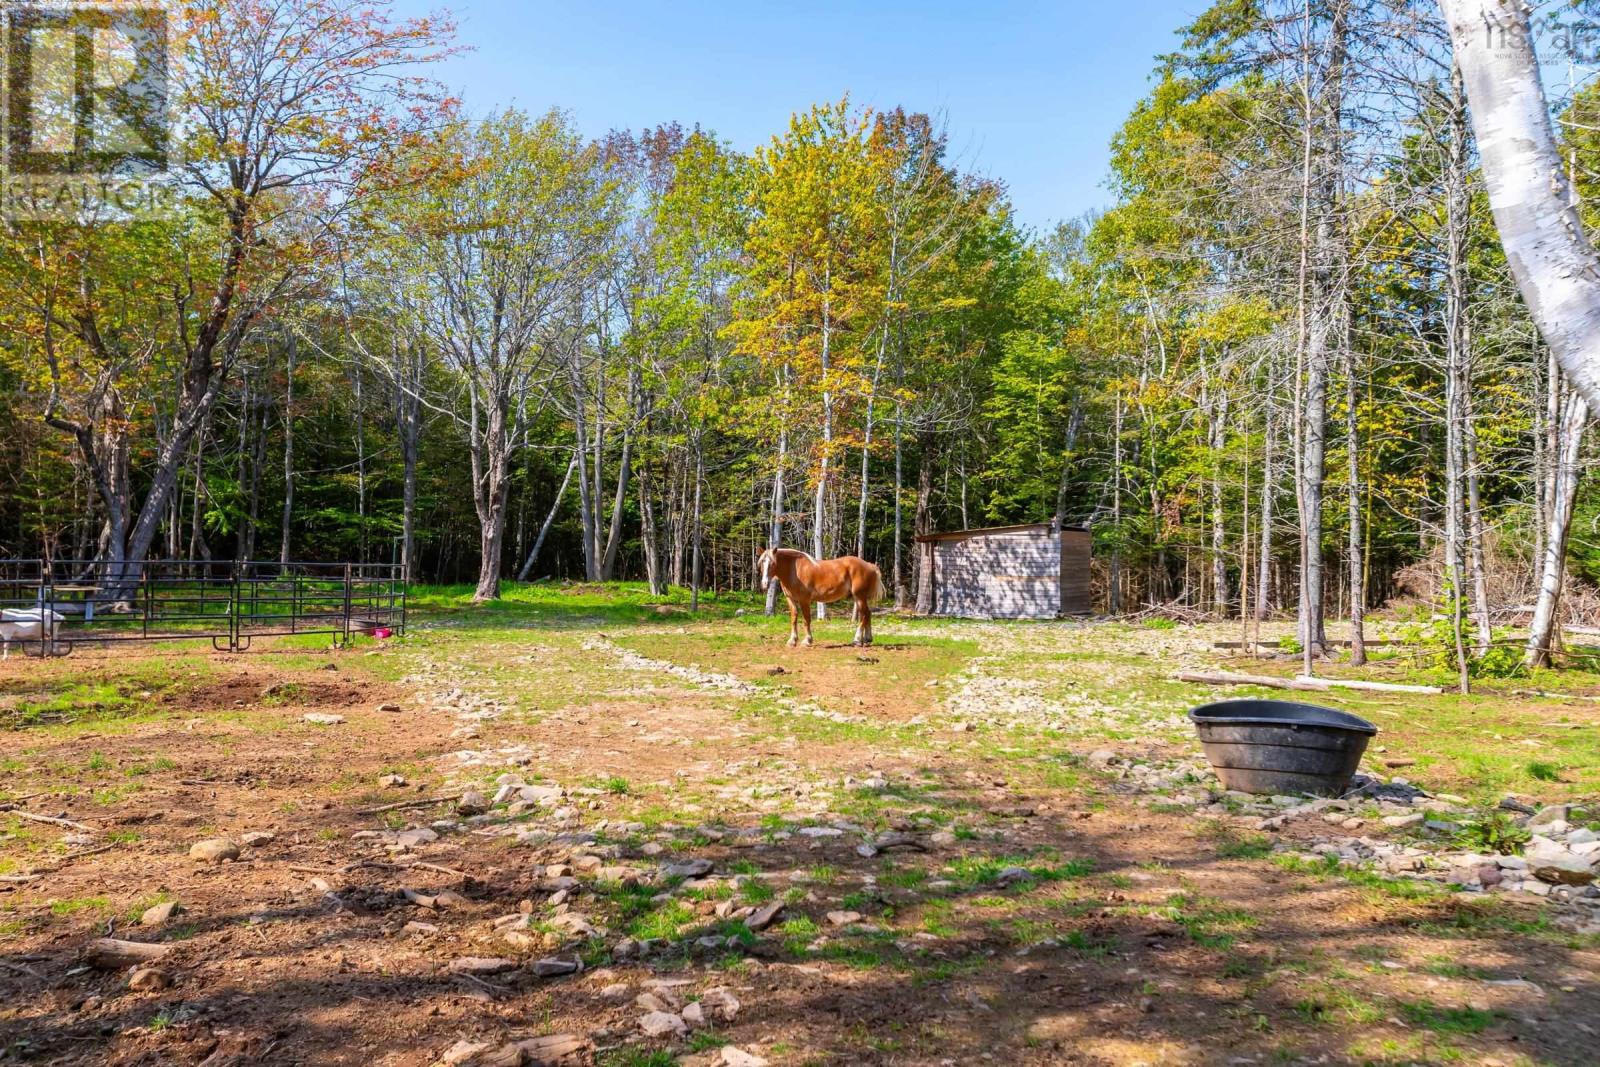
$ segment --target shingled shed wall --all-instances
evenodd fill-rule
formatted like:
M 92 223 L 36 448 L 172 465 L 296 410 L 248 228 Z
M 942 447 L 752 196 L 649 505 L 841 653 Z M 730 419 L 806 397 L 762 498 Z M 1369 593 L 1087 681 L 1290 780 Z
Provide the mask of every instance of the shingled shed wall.
M 933 590 L 931 614 L 983 618 L 1047 618 L 1090 612 L 1090 536 L 1087 530 L 1070 527 L 1057 531 L 1050 522 L 918 536 L 917 540 L 924 575 L 931 574 Z

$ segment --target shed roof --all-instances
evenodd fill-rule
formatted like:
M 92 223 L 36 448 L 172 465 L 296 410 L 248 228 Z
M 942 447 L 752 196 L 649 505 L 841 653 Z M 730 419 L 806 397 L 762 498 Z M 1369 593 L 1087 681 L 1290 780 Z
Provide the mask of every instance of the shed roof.
M 918 535 L 913 539 L 917 542 L 932 542 L 1011 533 L 1034 532 L 1046 532 L 1054 529 L 1054 524 L 1050 522 L 1043 522 L 941 532 Z M 1063 526 L 1061 529 L 1087 531 L 1087 527 L 1077 526 Z

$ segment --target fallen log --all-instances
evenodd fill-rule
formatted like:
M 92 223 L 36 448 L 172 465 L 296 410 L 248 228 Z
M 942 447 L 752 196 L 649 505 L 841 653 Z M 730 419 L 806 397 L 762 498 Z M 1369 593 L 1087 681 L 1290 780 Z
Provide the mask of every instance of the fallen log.
M 373 807 L 356 810 L 355 814 L 362 815 L 378 814 L 390 811 L 436 804 L 453 803 L 461 799 L 461 793 L 453 795 L 419 798 L 391 803 Z
M 1592 703 L 1600 703 L 1600 697 L 1585 694 L 1567 693 L 1555 691 L 1516 689 L 1511 691 L 1514 696 L 1533 697 Z
M 1220 671 L 1215 672 L 1183 671 L 1173 675 L 1177 680 L 1201 684 L 1220 685 L 1251 685 L 1290 690 L 1325 692 L 1333 688 L 1380 692 L 1395 692 L 1437 695 L 1444 691 L 1440 687 L 1299 675 L 1289 678 Z
M 84 960 L 92 966 L 102 969 L 115 970 L 160 959 L 172 949 L 170 945 L 137 942 L 111 938 L 100 938 L 89 943 L 84 952 Z
M 1319 682 L 1322 688 L 1334 687 L 1364 691 L 1409 693 L 1437 695 L 1444 693 L 1443 687 L 1335 678 L 1316 678 L 1299 674 L 1296 681 Z
M 0 810 L 24 819 L 36 822 L 62 826 L 82 832 L 99 833 L 99 828 L 64 818 L 48 816 L 29 812 L 11 805 L 0 806 Z
M 1181 671 L 1173 675 L 1177 680 L 1199 684 L 1216 685 L 1250 685 L 1289 690 L 1324 691 L 1328 688 L 1319 678 L 1305 681 L 1274 676 L 1265 676 L 1223 671 L 1215 672 Z
M 1248 641 L 1222 640 L 1212 642 L 1213 649 L 1231 649 L 1255 647 L 1260 648 L 1280 649 L 1280 642 L 1273 640 L 1264 639 Z M 1363 642 L 1366 648 L 1398 645 L 1405 642 L 1387 639 L 1370 639 Z M 1330 639 L 1322 643 L 1330 647 L 1350 647 L 1352 642 L 1346 639 L 1334 640 Z

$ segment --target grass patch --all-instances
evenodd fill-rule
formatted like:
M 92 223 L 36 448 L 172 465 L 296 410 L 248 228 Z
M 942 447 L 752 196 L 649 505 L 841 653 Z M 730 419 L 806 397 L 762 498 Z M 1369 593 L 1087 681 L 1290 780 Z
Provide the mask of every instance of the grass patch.
M 50 904 L 50 912 L 55 917 L 68 917 L 86 912 L 98 914 L 109 910 L 111 906 L 108 898 L 103 896 L 57 899 Z
M 1093 873 L 1093 860 L 1077 858 L 1054 864 L 1033 862 L 1027 857 L 1002 857 L 964 857 L 950 865 L 951 879 L 968 888 L 992 885 L 1005 881 L 1013 883 L 1050 882 L 1083 877 Z
M 1498 1017 L 1495 1012 L 1466 1007 L 1441 1007 L 1429 1001 L 1402 1001 L 1398 1006 L 1401 1017 L 1412 1024 L 1440 1034 L 1455 1035 L 1470 1035 L 1480 1033 L 1494 1023 Z
M 1215 851 L 1219 859 L 1262 859 L 1271 855 L 1273 851 L 1272 840 L 1265 835 L 1259 834 L 1238 835 L 1229 833 L 1220 835 L 1216 838 Z

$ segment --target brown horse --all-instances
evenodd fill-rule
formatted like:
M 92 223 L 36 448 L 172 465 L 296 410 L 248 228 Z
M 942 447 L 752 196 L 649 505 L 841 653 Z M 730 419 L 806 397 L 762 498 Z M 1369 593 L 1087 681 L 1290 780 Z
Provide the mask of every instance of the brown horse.
M 802 551 L 783 548 L 769 548 L 757 559 L 762 587 L 765 591 L 774 579 L 780 582 L 789 602 L 791 619 L 791 635 L 787 644 L 792 647 L 798 642 L 798 622 L 803 616 L 806 634 L 804 644 L 812 645 L 812 604 L 831 603 L 849 597 L 855 601 L 857 626 L 853 643 L 858 645 L 872 644 L 871 603 L 884 597 L 881 572 L 877 566 L 855 556 L 818 561 Z

